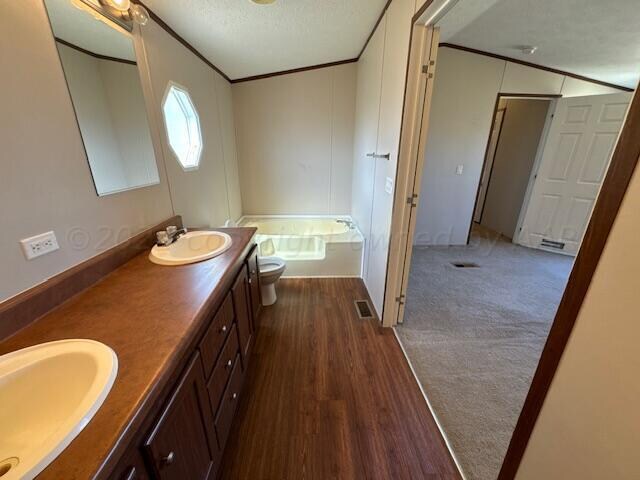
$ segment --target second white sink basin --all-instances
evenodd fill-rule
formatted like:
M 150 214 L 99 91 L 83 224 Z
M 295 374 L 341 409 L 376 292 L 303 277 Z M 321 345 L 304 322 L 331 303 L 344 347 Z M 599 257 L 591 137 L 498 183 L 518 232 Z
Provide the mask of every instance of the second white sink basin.
M 90 340 L 64 340 L 37 345 L 0 356 L 0 480 L 32 479 L 59 455 L 90 421 L 105 400 L 115 380 L 117 373 L 117 357 L 112 349 L 101 343 Z
M 193 231 L 180 236 L 176 241 L 168 246 L 154 246 L 149 255 L 149 259 L 154 263 L 162 265 L 184 265 L 198 262 L 215 257 L 223 253 L 230 248 L 232 244 L 232 240 L 230 236 L 224 232 L 210 231 Z

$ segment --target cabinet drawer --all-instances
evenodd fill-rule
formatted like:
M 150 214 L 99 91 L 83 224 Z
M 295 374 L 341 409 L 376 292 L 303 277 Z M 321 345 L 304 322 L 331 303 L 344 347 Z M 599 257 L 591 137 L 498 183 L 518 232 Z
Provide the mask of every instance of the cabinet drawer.
M 134 448 L 125 455 L 110 477 L 110 480 L 148 480 L 151 478 L 145 466 L 142 456 L 137 448 Z
M 223 393 L 228 380 L 231 375 L 234 362 L 239 351 L 239 343 L 237 333 L 237 328 L 234 322 L 222 352 L 219 357 L 207 386 L 210 401 L 213 413 L 217 412 L 218 407 Z
M 154 470 L 154 478 L 161 480 L 203 480 L 211 478 L 219 463 L 219 453 L 212 424 L 212 417 L 207 395 L 201 363 L 196 354 L 186 370 L 161 416 L 144 445 L 144 449 Z
M 199 346 L 200 351 L 205 373 L 205 377 L 208 378 L 214 368 L 216 360 L 229 333 L 234 319 L 234 312 L 231 294 L 228 294 L 213 319 Z
M 232 374 L 222 399 L 221 404 L 216 417 L 215 424 L 216 432 L 220 450 L 223 451 L 225 446 L 239 401 L 240 392 L 242 387 L 244 376 L 239 354 L 235 360 Z

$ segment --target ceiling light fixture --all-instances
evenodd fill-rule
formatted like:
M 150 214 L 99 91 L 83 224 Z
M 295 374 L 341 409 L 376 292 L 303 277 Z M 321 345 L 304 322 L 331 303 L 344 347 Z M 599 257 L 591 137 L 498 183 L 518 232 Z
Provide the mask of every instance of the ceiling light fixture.
M 149 14 L 147 10 L 143 6 L 139 4 L 135 4 L 131 6 L 130 11 L 131 18 L 138 24 L 143 26 L 147 24 L 149 20 Z
M 127 12 L 131 7 L 131 1 L 129 0 L 107 0 L 107 4 L 113 8 L 121 12 Z
M 531 55 L 535 53 L 538 49 L 538 47 L 536 46 L 523 46 L 521 49 L 522 53 L 526 55 Z
M 101 4 L 116 11 L 118 16 L 126 20 L 131 21 L 143 26 L 148 23 L 150 16 L 147 10 L 139 2 L 134 3 L 130 0 L 99 0 L 100 4 Z M 89 0 L 79 0 L 85 3 Z

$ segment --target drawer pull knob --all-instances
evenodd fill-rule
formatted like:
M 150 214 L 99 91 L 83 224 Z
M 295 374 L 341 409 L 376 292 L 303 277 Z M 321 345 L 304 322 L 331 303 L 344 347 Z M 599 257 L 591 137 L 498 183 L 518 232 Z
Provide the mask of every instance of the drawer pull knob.
M 248 280 L 249 285 L 250 284 L 252 284 L 252 280 L 250 277 Z
M 166 456 L 161 459 L 161 462 L 163 466 L 171 465 L 174 462 L 175 458 L 175 453 L 172 451 Z
M 225 325 L 224 324 L 221 328 L 221 332 L 223 332 L 223 333 L 227 331 L 227 326 Z
M 232 400 L 235 400 L 237 397 L 237 393 L 233 393 L 232 396 Z
M 230 358 L 226 364 L 226 366 L 230 368 L 232 365 L 232 361 Z

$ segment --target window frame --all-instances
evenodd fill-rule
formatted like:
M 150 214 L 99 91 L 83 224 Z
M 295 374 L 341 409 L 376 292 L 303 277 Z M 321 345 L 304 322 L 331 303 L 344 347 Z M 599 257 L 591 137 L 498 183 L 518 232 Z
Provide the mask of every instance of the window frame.
M 192 97 L 187 88 L 173 81 L 169 81 L 166 88 L 161 105 L 161 113 L 163 120 L 167 142 L 174 157 L 180 167 L 186 172 L 198 170 L 202 159 L 202 155 L 204 148 L 204 141 L 202 133 L 202 128 L 198 112 Z M 165 111 L 165 105 L 171 94 L 176 101 L 185 116 L 190 142 L 194 137 L 191 135 L 196 135 L 199 141 L 199 145 L 195 146 L 190 143 L 187 158 L 188 159 L 195 155 L 195 165 L 185 165 L 172 145 L 167 118 Z M 188 104 L 186 105 L 183 98 L 179 95 L 173 95 L 173 90 L 183 94 Z M 195 131 L 192 130 L 193 127 L 192 122 L 195 121 Z M 195 153 L 192 152 L 195 147 Z

